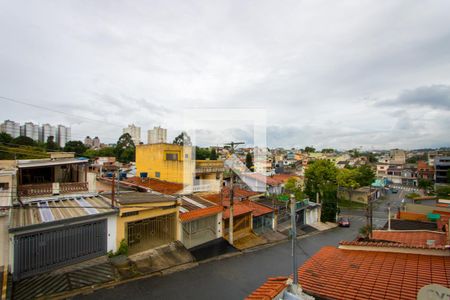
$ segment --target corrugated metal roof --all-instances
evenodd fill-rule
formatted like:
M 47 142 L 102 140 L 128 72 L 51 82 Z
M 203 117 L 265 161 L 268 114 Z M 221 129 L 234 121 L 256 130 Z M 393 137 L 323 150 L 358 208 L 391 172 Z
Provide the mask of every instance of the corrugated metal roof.
M 117 211 L 109 206 L 112 204 L 105 198 L 99 195 L 93 194 L 62 197 L 46 198 L 26 203 L 23 207 L 19 206 L 13 207 L 10 225 L 10 231 L 15 231 L 28 228 L 31 226 L 35 226 L 79 218 L 94 216 L 105 214 L 112 214 Z
M 52 160 L 48 159 L 28 160 L 19 160 L 17 164 L 18 169 L 19 168 L 41 167 L 50 166 L 60 165 L 71 164 L 77 164 L 88 163 L 88 159 L 82 158 L 84 159 L 78 158 L 69 158 L 67 159 L 58 159 Z

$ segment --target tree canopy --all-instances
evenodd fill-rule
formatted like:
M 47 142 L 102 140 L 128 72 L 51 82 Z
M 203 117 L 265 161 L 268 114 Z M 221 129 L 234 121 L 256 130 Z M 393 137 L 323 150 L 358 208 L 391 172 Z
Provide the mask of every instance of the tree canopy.
M 315 148 L 311 146 L 306 146 L 308 147 L 305 147 L 304 151 L 307 153 L 311 153 L 315 152 Z
M 191 139 L 188 134 L 184 131 L 183 131 L 174 139 L 173 144 L 190 146 L 192 145 L 191 140 Z
M 78 156 L 83 156 L 86 151 L 88 148 L 80 141 L 71 141 L 67 142 L 64 148 L 64 151 L 69 152 L 75 152 L 75 155 Z M 49 142 L 46 143 L 49 144 Z
M 212 148 L 210 155 L 210 160 L 217 160 L 218 156 L 217 158 L 217 153 L 215 148 Z
M 117 142 L 115 149 L 116 158 L 121 162 L 124 163 L 128 163 L 132 161 L 135 161 L 135 145 L 130 134 L 126 133 L 121 135 Z
M 37 144 L 33 139 L 26 136 L 20 136 L 15 138 L 10 142 L 13 144 L 27 146 L 36 146 Z
M 209 148 L 202 148 L 197 146 L 196 148 L 195 146 L 195 151 L 196 157 L 194 157 L 198 160 L 205 160 L 209 158 L 211 154 Z
M 305 173 L 305 192 L 311 199 L 315 199 L 316 192 L 323 196 L 325 188 L 329 189 L 333 186 L 336 186 L 336 179 L 337 169 L 334 164 L 334 163 L 327 160 L 317 160 L 313 165 L 309 165 Z
M 246 155 L 246 158 L 245 163 L 247 168 L 251 171 L 253 171 L 254 170 L 253 157 L 251 153 L 249 151 Z

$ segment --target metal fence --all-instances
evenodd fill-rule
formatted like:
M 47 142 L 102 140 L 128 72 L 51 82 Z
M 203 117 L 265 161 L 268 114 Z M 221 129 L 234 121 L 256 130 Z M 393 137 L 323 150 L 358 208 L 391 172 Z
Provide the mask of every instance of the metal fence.
M 16 280 L 50 270 L 60 266 L 70 264 L 98 256 L 106 254 L 107 240 L 107 231 L 106 220 L 101 220 L 93 222 L 80 224 L 28 234 L 18 235 L 14 237 L 14 279 Z
M 166 244 L 175 240 L 176 228 L 176 214 L 166 215 L 127 223 L 127 239 L 129 250 L 131 254 L 154 248 Z

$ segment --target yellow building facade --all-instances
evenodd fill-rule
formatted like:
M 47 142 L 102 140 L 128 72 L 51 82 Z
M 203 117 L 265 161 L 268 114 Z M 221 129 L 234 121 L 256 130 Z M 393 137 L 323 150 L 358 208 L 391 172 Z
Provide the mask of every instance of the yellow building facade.
M 182 146 L 174 144 L 161 143 L 159 144 L 149 144 L 136 146 L 136 166 L 137 176 L 139 176 L 143 173 L 147 173 L 148 177 L 171 182 L 180 183 L 187 185 L 192 185 L 195 171 L 195 160 L 193 160 L 193 150 L 191 146 Z

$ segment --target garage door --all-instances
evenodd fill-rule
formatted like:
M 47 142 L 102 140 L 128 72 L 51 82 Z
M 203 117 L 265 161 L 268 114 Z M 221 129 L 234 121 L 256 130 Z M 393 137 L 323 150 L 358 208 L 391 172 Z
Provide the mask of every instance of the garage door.
M 129 253 L 132 254 L 154 248 L 174 241 L 176 237 L 176 214 L 170 214 L 153 218 L 145 219 L 138 221 L 127 223 L 127 240 L 129 248 Z
M 14 279 L 16 280 L 50 270 L 60 266 L 72 264 L 80 261 L 106 254 L 107 244 L 107 229 L 106 220 L 72 225 L 56 229 L 48 230 L 30 234 L 16 235 L 14 241 Z

